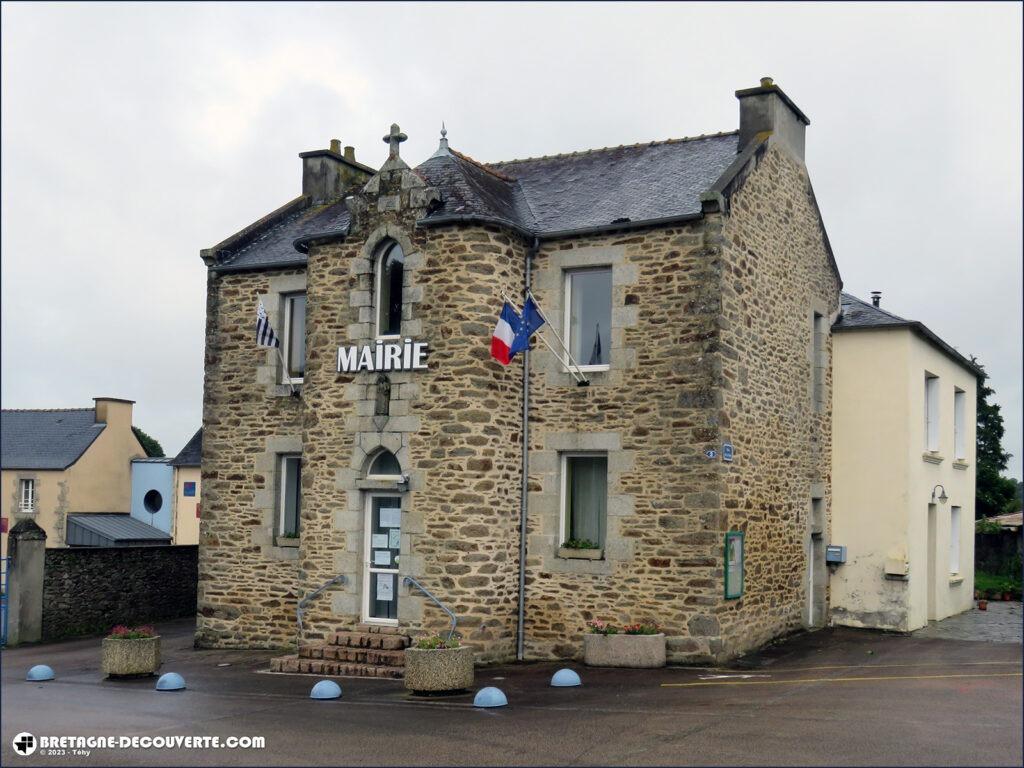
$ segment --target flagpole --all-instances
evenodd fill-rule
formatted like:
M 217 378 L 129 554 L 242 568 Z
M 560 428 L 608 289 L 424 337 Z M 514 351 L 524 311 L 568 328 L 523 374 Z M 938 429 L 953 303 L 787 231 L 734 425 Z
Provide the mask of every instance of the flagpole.
M 283 375 L 287 381 L 292 396 L 297 394 L 291 379 L 289 370 L 281 349 L 280 344 L 278 344 L 275 348 L 282 363 L 282 371 Z
M 576 381 L 589 383 L 589 379 L 582 372 L 578 363 L 559 334 L 554 328 L 550 321 L 545 314 L 535 296 L 528 290 L 528 298 L 533 298 L 536 307 L 538 312 L 558 341 L 565 353 L 570 364 L 575 367 L 579 377 Z
M 557 359 L 561 359 L 561 355 L 541 333 L 539 329 L 534 333 L 545 345 Z M 589 384 L 589 382 L 578 369 L 578 364 L 575 370 L 569 366 L 569 371 L 572 375 L 578 384 Z M 503 299 L 509 303 L 520 315 L 522 313 L 511 298 L 506 293 L 502 292 Z M 538 306 L 538 312 L 544 319 L 546 324 L 551 325 Z M 528 295 L 532 296 L 532 292 Z M 534 299 L 536 307 L 536 299 Z M 565 350 L 567 354 L 569 350 Z M 572 359 L 570 354 L 570 361 Z

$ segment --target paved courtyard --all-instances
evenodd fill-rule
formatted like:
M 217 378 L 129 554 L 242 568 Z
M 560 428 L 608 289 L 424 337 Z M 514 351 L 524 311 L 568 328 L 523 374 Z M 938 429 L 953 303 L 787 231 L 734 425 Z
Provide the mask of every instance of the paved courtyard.
M 1021 601 L 989 602 L 987 611 L 981 611 L 976 608 L 938 622 L 934 622 L 914 633 L 916 637 L 926 637 L 973 641 L 1021 643 L 1024 636 L 1024 615 Z
M 102 679 L 98 638 L 2 652 L 2 765 L 21 765 L 598 765 L 1022 765 L 1021 645 L 835 629 L 806 634 L 772 646 L 730 668 L 670 668 L 655 670 L 578 669 L 585 683 L 581 688 L 551 689 L 547 683 L 559 664 L 527 664 L 477 670 L 476 686 L 500 685 L 510 703 L 503 709 L 474 710 L 471 694 L 425 700 L 407 695 L 400 681 L 341 678 L 342 700 L 313 702 L 307 696 L 315 677 L 265 673 L 271 652 L 194 651 L 189 623 L 163 626 L 165 669 L 185 676 L 187 691 L 156 693 L 153 679 L 113 682 Z M 38 735 L 182 736 L 261 736 L 267 743 L 262 750 L 95 749 L 89 754 L 15 756 L 11 740 L 22 731 Z M 27 667 L 40 662 L 52 665 L 58 678 L 45 684 L 24 682 Z

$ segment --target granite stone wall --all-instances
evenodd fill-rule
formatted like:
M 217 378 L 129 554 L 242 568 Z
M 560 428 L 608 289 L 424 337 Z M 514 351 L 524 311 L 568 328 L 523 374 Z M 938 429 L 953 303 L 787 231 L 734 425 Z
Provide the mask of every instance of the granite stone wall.
M 47 641 L 106 632 L 118 624 L 135 625 L 163 621 L 195 615 L 197 580 L 197 546 L 149 546 L 141 547 L 47 549 L 44 555 L 42 640 Z

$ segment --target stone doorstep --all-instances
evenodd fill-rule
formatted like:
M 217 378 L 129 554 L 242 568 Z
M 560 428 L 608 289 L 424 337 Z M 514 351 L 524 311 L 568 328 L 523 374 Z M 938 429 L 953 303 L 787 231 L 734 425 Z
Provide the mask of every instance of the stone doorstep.
M 346 631 L 334 632 L 329 637 L 328 644 L 338 646 L 358 648 L 369 648 L 387 650 L 399 650 L 408 647 L 412 640 L 407 636 L 394 633 L 367 633 Z
M 360 624 L 356 626 L 355 632 L 360 633 L 369 634 L 401 635 L 402 631 L 400 627 L 392 626 L 368 624 Z
M 270 665 L 271 672 L 276 672 L 321 675 L 364 677 L 399 679 L 404 678 L 404 666 L 395 666 L 353 663 L 301 658 L 293 654 L 272 659 Z
M 404 666 L 405 660 L 405 650 L 382 650 L 319 644 L 299 646 L 298 658 L 332 660 L 360 663 L 373 665 L 398 666 Z

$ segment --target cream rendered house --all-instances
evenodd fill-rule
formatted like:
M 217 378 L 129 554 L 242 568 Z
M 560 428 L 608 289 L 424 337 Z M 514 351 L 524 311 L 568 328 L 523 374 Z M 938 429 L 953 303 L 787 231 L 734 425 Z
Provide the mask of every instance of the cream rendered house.
M 203 430 L 200 428 L 171 462 L 174 472 L 175 491 L 174 496 L 174 527 L 172 531 L 174 545 L 198 545 L 201 505 L 201 458 Z
M 68 529 L 80 521 L 83 535 L 103 542 L 116 538 L 134 541 L 152 538 L 149 525 L 126 523 L 131 505 L 131 459 L 145 457 L 145 452 L 132 430 L 133 400 L 99 397 L 92 408 L 48 410 L 2 410 L 2 444 L 0 482 L 0 554 L 7 556 L 7 530 L 24 517 L 31 517 L 47 534 L 46 547 L 61 547 L 68 544 Z
M 919 322 L 909 321 L 881 309 L 878 294 L 868 303 L 843 293 L 841 314 L 833 326 L 833 470 L 832 544 L 846 547 L 846 563 L 831 565 L 831 613 L 833 624 L 909 631 L 971 608 L 973 598 L 976 394 L 978 368 Z

